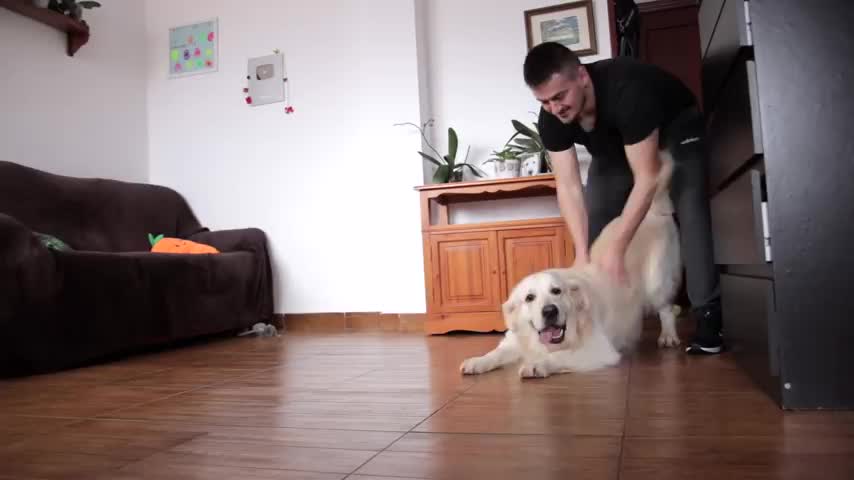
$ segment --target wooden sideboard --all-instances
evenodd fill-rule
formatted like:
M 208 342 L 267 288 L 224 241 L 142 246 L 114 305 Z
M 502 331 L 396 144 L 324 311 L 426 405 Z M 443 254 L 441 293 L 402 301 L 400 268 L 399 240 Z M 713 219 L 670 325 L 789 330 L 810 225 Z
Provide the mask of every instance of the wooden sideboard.
M 516 283 L 528 274 L 548 268 L 570 266 L 574 259 L 574 248 L 567 226 L 561 217 L 455 224 L 449 223 L 449 204 L 478 201 L 557 195 L 553 173 L 527 177 L 426 185 L 415 188 L 420 194 L 427 315 L 425 333 L 438 334 L 457 330 L 485 332 L 506 330 L 500 307 Z

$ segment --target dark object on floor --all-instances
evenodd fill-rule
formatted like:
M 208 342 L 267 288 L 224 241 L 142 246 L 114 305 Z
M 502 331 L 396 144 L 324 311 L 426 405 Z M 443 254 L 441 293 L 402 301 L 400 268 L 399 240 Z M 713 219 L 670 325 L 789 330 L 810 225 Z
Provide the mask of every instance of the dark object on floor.
M 211 232 L 199 223 L 186 201 L 179 193 L 161 186 L 93 178 L 77 178 L 52 174 L 9 162 L 0 162 L 0 351 L 0 377 L 65 369 L 104 358 L 196 337 L 250 328 L 254 323 L 272 321 L 273 305 L 271 267 L 264 232 L 255 228 Z M 216 255 L 162 254 L 149 252 L 148 232 L 157 232 L 214 246 L 222 253 Z M 36 233 L 61 239 L 70 249 L 49 249 Z

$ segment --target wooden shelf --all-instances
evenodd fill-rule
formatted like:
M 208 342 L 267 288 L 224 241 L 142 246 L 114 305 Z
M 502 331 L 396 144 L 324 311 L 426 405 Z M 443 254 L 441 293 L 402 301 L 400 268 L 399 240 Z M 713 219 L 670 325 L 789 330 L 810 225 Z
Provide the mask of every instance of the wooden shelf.
M 0 0 L 0 7 L 4 7 L 10 10 L 56 29 L 67 34 L 67 54 L 72 57 L 82 46 L 88 42 L 90 31 L 88 25 L 83 21 L 79 21 L 70 17 L 48 9 L 34 6 L 30 0 Z
M 511 198 L 517 198 L 556 195 L 556 189 L 555 177 L 553 173 L 530 176 L 501 179 L 493 179 L 465 182 L 456 182 L 424 185 L 415 188 L 420 193 L 422 209 L 422 230 L 432 230 L 448 227 L 448 204 Z M 436 227 L 430 223 L 430 206 L 433 201 L 438 205 L 439 223 Z

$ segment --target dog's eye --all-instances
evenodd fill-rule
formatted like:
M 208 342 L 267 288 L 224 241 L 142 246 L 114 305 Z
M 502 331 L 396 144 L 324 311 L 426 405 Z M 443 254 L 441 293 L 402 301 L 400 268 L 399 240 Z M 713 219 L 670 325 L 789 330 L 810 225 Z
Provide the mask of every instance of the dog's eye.
M 551 289 L 551 294 L 556 295 L 560 295 L 562 292 L 560 288 L 555 287 Z
M 525 301 L 529 303 L 535 300 L 535 295 L 530 293 L 525 297 Z

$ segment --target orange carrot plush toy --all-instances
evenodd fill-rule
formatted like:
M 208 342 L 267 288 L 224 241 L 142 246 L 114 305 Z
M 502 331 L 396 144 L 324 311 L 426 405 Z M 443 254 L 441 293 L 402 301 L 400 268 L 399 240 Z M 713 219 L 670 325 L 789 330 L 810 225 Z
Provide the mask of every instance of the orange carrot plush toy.
M 150 252 L 159 253 L 199 254 L 215 254 L 220 253 L 217 249 L 211 246 L 187 240 L 169 237 L 165 237 L 161 234 L 156 237 L 149 233 L 149 241 L 152 246 Z

